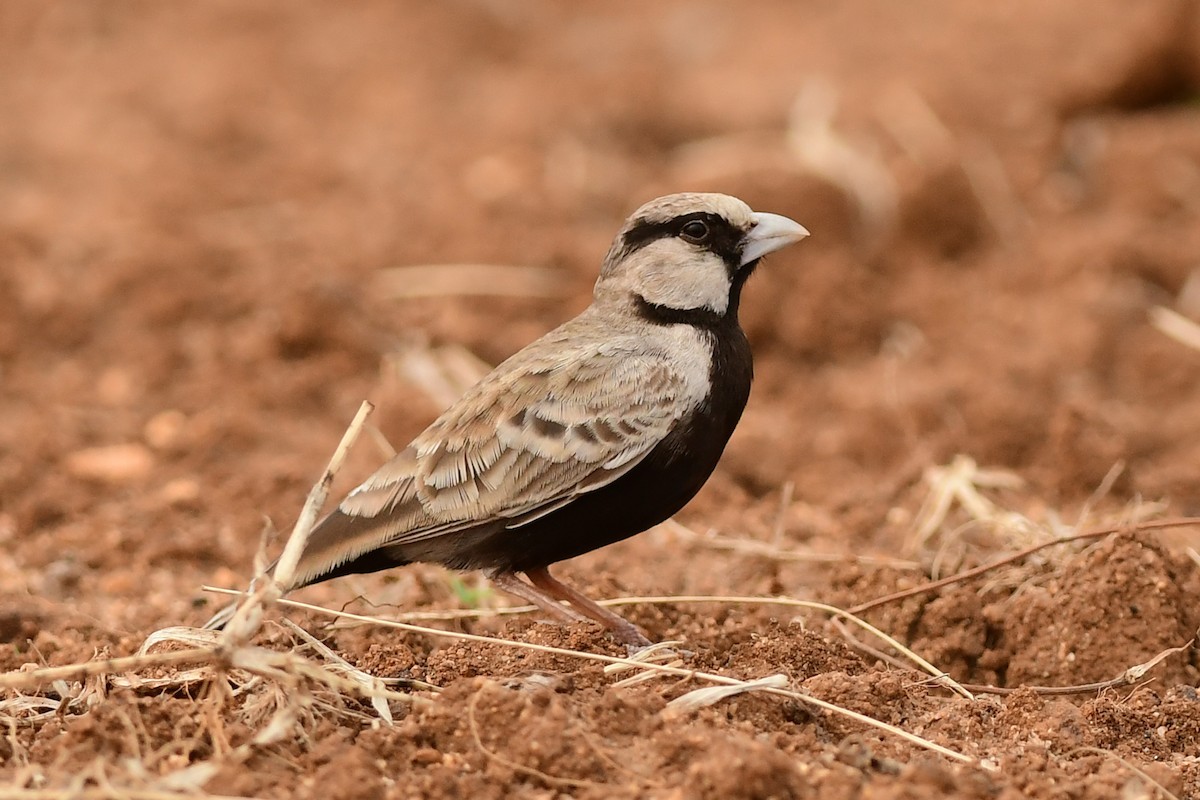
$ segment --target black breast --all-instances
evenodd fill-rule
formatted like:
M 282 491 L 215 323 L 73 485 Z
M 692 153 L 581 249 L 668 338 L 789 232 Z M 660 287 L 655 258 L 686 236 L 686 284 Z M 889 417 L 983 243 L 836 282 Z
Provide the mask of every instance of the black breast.
M 633 536 L 669 518 L 691 500 L 712 473 L 744 409 L 752 380 L 752 361 L 748 342 L 732 314 L 701 326 L 713 345 L 710 372 L 712 389 L 707 401 L 681 422 L 648 456 L 622 477 L 607 486 L 585 494 L 560 509 L 523 526 L 511 529 L 466 531 L 454 535 L 453 553 L 443 560 L 455 568 L 499 568 L 519 571 L 549 565 Z

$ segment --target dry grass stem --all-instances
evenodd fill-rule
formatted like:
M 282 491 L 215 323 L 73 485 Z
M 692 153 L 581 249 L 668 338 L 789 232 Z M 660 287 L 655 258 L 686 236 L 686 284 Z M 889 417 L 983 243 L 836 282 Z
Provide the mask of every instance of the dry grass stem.
M 75 787 L 69 790 L 59 789 L 31 789 L 12 786 L 0 787 L 0 800 L 182 800 L 186 798 L 196 798 L 196 800 L 255 800 L 249 797 L 211 794 L 206 792 L 178 791 L 143 789 L 109 785 L 102 787 Z
M 1077 518 L 1074 530 L 1079 530 L 1086 524 L 1094 508 L 1098 506 L 1103 499 L 1109 495 L 1118 479 L 1125 470 L 1126 464 L 1124 460 L 1118 459 L 1109 469 L 1096 488 L 1083 505 Z
M 789 116 L 787 138 L 792 153 L 803 166 L 841 189 L 856 205 L 868 243 L 878 244 L 895 224 L 898 206 L 898 191 L 894 177 L 879 155 L 866 147 L 852 142 L 835 127 L 838 104 L 837 89 L 827 80 L 813 78 L 807 81 L 794 100 Z
M 79 681 L 93 676 L 116 674 L 143 670 L 150 667 L 176 666 L 190 663 L 211 661 L 215 655 L 209 648 L 189 648 L 189 649 L 150 654 L 111 658 L 54 667 L 44 667 L 16 670 L 0 674 L 0 689 L 34 689 L 58 681 Z
M 960 166 L 985 217 L 1004 245 L 1019 241 L 1020 234 L 1030 228 L 1030 214 L 1022 203 L 997 152 L 983 141 L 963 145 L 956 141 L 950 129 L 939 117 L 923 96 L 909 85 L 891 92 L 883 98 L 879 119 L 885 128 L 914 162 L 928 168 L 955 163 Z
M 878 660 L 900 670 L 905 670 L 910 668 L 903 660 L 891 655 L 860 640 L 856 636 L 841 620 L 835 618 L 830 622 L 833 626 L 852 648 L 870 657 Z M 973 691 L 968 684 L 960 684 L 969 690 Z
M 1033 523 L 1021 515 L 1000 510 L 989 500 L 980 493 L 980 489 L 1017 489 L 1023 485 L 1022 479 L 1013 473 L 1002 470 L 979 468 L 973 458 L 957 454 L 948 466 L 932 466 L 926 469 L 923 480 L 931 487 L 914 520 L 914 529 L 906 550 L 913 554 L 926 545 L 942 527 L 955 503 L 962 508 L 971 520 L 992 524 L 998 527 L 1026 531 L 1037 528 Z
M 955 575 L 891 594 L 851 607 L 848 612 L 859 614 L 876 607 L 934 591 L 948 586 L 967 581 L 1018 561 L 1049 547 L 1108 536 L 1127 531 L 1133 532 L 1200 525 L 1200 517 L 1181 517 L 1161 520 L 1135 522 L 1128 525 L 1113 526 L 1079 533 L 1033 545 L 994 562 L 961 572 Z
M 1144 663 L 1130 667 L 1115 678 L 1105 681 L 1059 687 L 1031 686 L 1027 685 L 1011 688 L 972 684 L 963 685 L 977 693 L 1005 695 L 1024 689 L 1043 695 L 1059 695 L 1093 693 L 1107 689 L 1137 685 L 1148 672 L 1168 657 L 1188 650 L 1196 643 L 1194 639 L 1181 646 L 1166 649 Z
M 295 570 L 307 539 L 328 496 L 329 490 L 335 476 L 342 466 L 349 451 L 357 438 L 374 407 L 371 403 L 364 401 L 341 439 L 321 477 L 311 490 L 273 573 L 274 582 L 282 587 L 292 584 Z
M 259 563 L 265 561 L 265 546 L 261 548 L 256 560 L 256 577 L 251 591 L 234 610 L 222 610 L 206 623 L 205 628 L 223 627 L 224 645 L 232 650 L 251 641 L 259 630 L 265 606 L 279 598 L 282 593 L 281 586 L 288 586 L 291 582 L 305 543 L 327 498 L 331 484 L 374 407 L 370 402 L 364 401 L 341 439 L 321 477 L 309 492 L 304 505 L 275 568 L 273 575 L 269 577 L 264 574 L 265 566 Z
M 255 728 L 255 718 L 268 720 L 247 743 L 235 748 L 222 745 L 220 718 L 213 716 L 209 723 L 217 756 L 241 762 L 252 754 L 251 748 L 277 743 L 291 736 L 299 724 L 311 728 L 314 708 L 367 721 L 360 713 L 343 707 L 346 696 L 367 700 L 386 723 L 391 721 L 389 702 L 421 705 L 426 699 L 387 689 L 383 680 L 366 674 L 333 654 L 331 667 L 322 666 L 290 652 L 279 652 L 251 646 L 227 647 L 224 635 L 210 630 L 176 627 L 154 632 L 135 656 L 98 660 L 71 665 L 20 670 L 0 675 L 0 689 L 23 690 L 49 686 L 59 699 L 19 695 L 0 702 L 0 708 L 10 729 L 71 710 L 87 711 L 95 698 L 102 698 L 106 685 L 129 689 L 162 689 L 202 682 L 210 688 L 202 695 L 210 698 L 212 688 L 220 686 L 227 697 L 242 696 L 241 712 L 243 721 Z M 166 776 L 178 783 L 205 783 L 209 762 L 200 762 Z M 200 664 L 197 668 L 150 679 L 134 677 L 132 673 L 152 668 L 177 667 L 186 664 Z M 310 686 L 324 687 L 334 693 L 333 703 L 308 690 Z M 150 653 L 154 647 L 195 643 L 202 646 Z M 131 730 L 131 746 L 137 753 L 144 735 Z M 213 713 L 222 702 L 203 704 Z M 88 681 L 77 689 L 67 681 Z M 115 796 L 130 796 L 123 786 Z M 146 763 L 141 755 L 133 763 Z M 332 654 L 317 647 L 327 658 Z
M 427 341 L 407 343 L 384 357 L 382 367 L 385 379 L 398 380 L 415 386 L 422 390 L 434 405 L 447 408 L 490 370 L 491 366 L 461 345 L 451 343 L 437 346 L 430 346 Z
M 673 150 L 670 156 L 670 164 L 674 172 L 698 184 L 717 184 L 732 178 L 760 173 L 779 175 L 803 175 L 807 170 L 795 157 L 784 138 L 774 131 L 741 131 L 687 141 Z
M 792 504 L 795 485 L 793 481 L 786 481 L 781 488 L 779 508 L 772 531 L 771 542 L 772 547 L 779 548 L 783 543 L 786 525 L 786 515 Z
M 751 605 L 775 605 L 815 610 L 850 622 L 871 634 L 902 654 L 923 671 L 954 692 L 967 699 L 974 699 L 970 693 L 945 673 L 894 638 L 852 613 L 827 604 L 784 597 L 683 595 L 679 596 L 632 596 L 596 601 L 602 606 L 639 605 L 665 605 L 687 603 L 717 603 Z M 426 615 L 422 619 L 438 620 L 488 617 L 503 614 L 524 613 L 538 610 L 531 605 L 505 609 L 440 612 L 413 612 Z M 666 642 L 655 645 L 620 663 L 643 664 L 642 658 L 656 652 L 659 648 L 680 643 Z M 351 614 L 344 615 L 366 623 L 376 623 L 382 618 Z M 204 586 L 205 591 L 226 594 L 241 594 L 235 590 Z M 400 618 L 394 618 L 389 622 L 401 622 Z M 280 601 L 289 606 L 292 601 Z M 403 615 L 405 620 L 413 615 Z
M 926 167 L 949 161 L 957 157 L 957 144 L 953 134 L 921 94 L 913 86 L 905 84 L 886 91 L 880 101 L 878 119 L 880 123 L 912 161 Z
M 673 648 L 683 642 L 672 640 L 654 644 L 630 655 L 629 659 L 640 664 L 649 663 L 664 663 L 670 666 L 680 667 L 684 663 Z M 614 682 L 613 687 L 628 687 L 652 680 L 660 676 L 652 670 L 637 670 L 633 676 Z M 604 669 L 604 673 L 610 676 L 632 670 L 628 664 L 609 664 Z
M 379 428 L 374 425 L 367 425 L 365 428 L 367 434 L 370 438 L 384 460 L 389 460 L 396 456 L 398 452 L 385 435 Z
M 999 238 L 1001 244 L 1010 247 L 1021 240 L 1021 234 L 1031 228 L 1031 217 L 1013 186 L 1003 162 L 996 150 L 983 140 L 978 140 L 967 148 L 961 160 L 961 164 L 972 191 L 983 210 L 984 215 Z
M 1161 306 L 1155 306 L 1149 310 L 1149 318 L 1152 325 L 1163 334 L 1188 347 L 1200 351 L 1200 324 L 1168 308 Z
M 1188 557 L 1200 568 L 1200 551 L 1193 547 L 1188 546 L 1185 551 Z
M 1141 680 L 1149 670 L 1153 668 L 1170 655 L 1183 652 L 1191 648 L 1195 642 L 1194 638 L 1185 644 L 1174 648 L 1168 648 L 1146 662 L 1129 668 L 1117 679 L 1126 684 L 1133 684 Z
M 721 596 L 686 596 L 637 596 L 600 601 L 603 605 L 664 604 L 706 602 L 759 605 L 776 605 L 814 610 L 845 620 L 870 633 L 902 654 L 933 678 L 964 698 L 973 699 L 972 695 L 946 674 L 894 638 L 852 613 L 834 606 L 813 601 L 807 601 L 783 597 Z
M 745 681 L 741 685 L 709 687 L 694 690 L 670 701 L 663 714 L 669 719 L 712 705 L 736 695 L 769 688 L 784 689 L 789 685 L 789 678 L 782 673 L 758 679 Z
M 667 665 L 645 662 L 624 658 L 460 632 L 437 629 L 347 612 L 292 600 L 280 599 L 278 604 L 338 618 L 348 619 L 425 635 L 485 643 L 491 645 L 532 651 L 608 664 L 622 664 L 672 675 L 724 685 L 740 685 L 746 682 L 739 679 Z M 764 688 L 761 691 L 788 697 L 849 718 L 906 740 L 919 747 L 933 751 L 959 762 L 978 765 L 977 760 L 939 745 L 891 725 L 840 707 L 798 691 Z M 662 599 L 674 602 L 674 597 Z
M 304 641 L 326 660 L 328 669 L 337 674 L 346 676 L 349 680 L 361 687 L 359 691 L 370 699 L 372 706 L 381 719 L 388 725 L 394 724 L 388 700 L 401 699 L 405 702 L 411 701 L 411 695 L 394 693 L 387 690 L 387 681 L 358 669 L 302 628 L 289 620 L 282 620 L 285 626 Z M 407 684 L 426 691 L 441 691 L 439 687 L 424 682 L 408 680 Z

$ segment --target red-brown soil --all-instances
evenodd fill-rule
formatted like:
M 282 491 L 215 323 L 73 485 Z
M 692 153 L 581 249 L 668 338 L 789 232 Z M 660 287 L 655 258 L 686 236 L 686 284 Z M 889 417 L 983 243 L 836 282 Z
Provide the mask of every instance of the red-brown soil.
M 493 364 L 586 305 L 600 259 L 622 218 L 644 199 L 675 190 L 721 190 L 805 223 L 813 237 L 766 262 L 745 294 L 742 318 L 758 357 L 755 394 L 720 468 L 701 495 L 668 526 L 561 566 L 560 574 L 597 595 L 784 595 L 850 606 L 1006 555 L 1055 534 L 1128 519 L 1200 514 L 1200 352 L 1151 324 L 1155 306 L 1200 320 L 1200 5 L 1194 0 L 1016 2 L 496 3 L 5 3 L 0 15 L 0 671 L 132 655 L 155 629 L 200 624 L 225 601 L 199 587 L 246 585 L 265 519 L 286 531 L 362 398 L 379 404 L 373 422 L 398 445 L 433 419 L 453 391 L 402 367 L 430 354 L 465 351 Z M 180 792 L 271 797 L 1041 798 L 1200 797 L 1200 653 L 1181 648 L 1132 684 L 1057 696 L 1034 688 L 1103 682 L 1190 640 L 1200 625 L 1200 530 L 1194 527 L 1117 535 L 1049 549 L 976 580 L 873 608 L 865 616 L 959 681 L 1019 690 L 964 699 L 868 652 L 818 613 L 734 602 L 639 604 L 626 611 L 655 638 L 681 640 L 687 667 L 747 679 L 784 673 L 792 686 L 979 760 L 966 765 L 784 696 L 746 693 L 688 713 L 664 712 L 667 702 L 702 684 L 664 676 L 626 687 L 595 662 L 371 626 L 336 626 L 318 613 L 271 610 L 254 644 L 322 661 L 280 622 L 288 617 L 366 673 L 436 686 L 399 685 L 389 727 L 368 701 L 294 677 L 257 678 L 189 664 L 0 691 L 0 794 L 82 790 L 109 796 Z M 298 599 L 380 615 L 505 604 L 478 576 L 414 567 L 309 588 Z M 382 281 L 385 268 L 450 262 L 545 268 L 514 296 L 404 297 Z M 922 544 L 914 534 L 931 509 L 929 472 L 962 454 L 981 465 L 982 522 L 956 504 Z M 612 640 L 590 627 L 556 628 L 529 616 L 452 622 L 452 629 L 620 656 Z M 345 490 L 383 458 L 365 436 L 335 486 Z M 729 538 L 777 551 L 729 550 Z

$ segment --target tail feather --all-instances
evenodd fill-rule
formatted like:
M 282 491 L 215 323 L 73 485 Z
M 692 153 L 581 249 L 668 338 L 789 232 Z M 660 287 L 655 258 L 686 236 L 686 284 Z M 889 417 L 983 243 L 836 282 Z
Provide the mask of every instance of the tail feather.
M 411 562 L 387 546 L 381 548 L 368 546 L 365 552 L 355 552 L 357 543 L 377 536 L 384 523 L 372 518 L 350 516 L 336 509 L 313 528 L 298 563 L 292 580 L 282 588 L 285 593 L 313 584 L 345 575 L 369 573 L 407 564 Z M 237 601 L 215 613 L 202 627 L 212 630 L 222 630 L 238 606 Z M 278 564 L 278 558 L 266 568 L 266 574 L 273 574 Z
M 283 588 L 288 591 L 341 576 L 374 572 L 406 564 L 411 562 L 387 546 L 379 547 L 375 544 L 383 537 L 383 530 L 387 525 L 387 519 L 352 516 L 335 509 L 313 528 L 305 545 L 291 582 Z

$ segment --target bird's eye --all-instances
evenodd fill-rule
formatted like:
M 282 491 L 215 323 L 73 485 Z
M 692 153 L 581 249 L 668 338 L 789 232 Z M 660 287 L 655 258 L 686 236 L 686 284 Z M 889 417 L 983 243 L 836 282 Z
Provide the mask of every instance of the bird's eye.
M 705 222 L 698 220 L 692 220 L 684 225 L 680 231 L 680 236 L 691 243 L 698 244 L 706 240 L 709 234 L 709 227 Z

